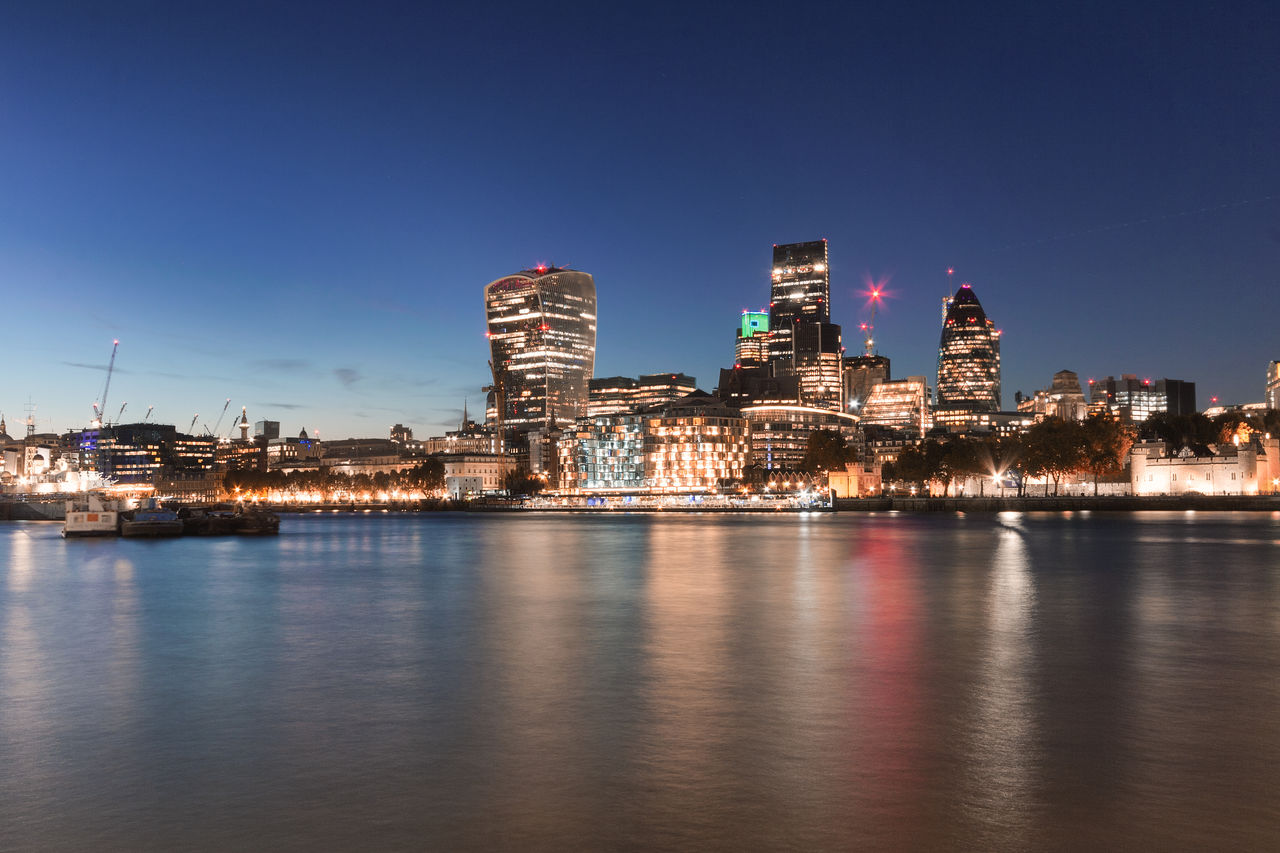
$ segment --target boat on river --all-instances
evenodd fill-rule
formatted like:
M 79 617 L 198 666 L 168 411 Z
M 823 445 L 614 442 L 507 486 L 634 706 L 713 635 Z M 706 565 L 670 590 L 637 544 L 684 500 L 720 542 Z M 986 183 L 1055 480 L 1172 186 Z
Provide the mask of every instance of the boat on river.
M 119 532 L 119 504 L 115 501 L 105 500 L 97 495 L 89 494 L 82 498 L 77 498 L 66 501 L 66 510 L 62 534 L 64 538 L 99 536 L 116 536 Z
M 174 537 L 183 535 L 183 522 L 174 510 L 162 508 L 156 505 L 135 509 L 130 513 L 124 513 L 120 525 L 120 535 L 127 537 Z

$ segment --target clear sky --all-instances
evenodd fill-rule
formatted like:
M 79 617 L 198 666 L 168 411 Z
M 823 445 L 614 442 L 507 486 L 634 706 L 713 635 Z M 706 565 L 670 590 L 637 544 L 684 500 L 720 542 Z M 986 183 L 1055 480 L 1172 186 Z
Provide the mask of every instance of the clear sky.
M 223 435 L 239 410 L 329 438 L 383 435 L 398 421 L 427 436 L 456 425 L 464 399 L 478 412 L 488 378 L 481 289 L 490 280 L 544 261 L 593 273 L 600 301 L 597 376 L 683 370 L 709 391 L 731 358 L 737 314 L 767 304 L 771 244 L 829 238 L 834 318 L 856 352 L 867 278 L 889 279 L 876 337 L 896 376 L 934 373 L 947 266 L 971 285 L 1003 334 L 1004 401 L 1047 385 L 1056 370 L 1194 380 L 1201 404 L 1261 400 L 1266 361 L 1280 357 L 1280 16 L 1273 3 L 694 3 L 501 5 L 121 2 L 10 2 L 0 9 L 0 313 L 4 317 L 0 406 L 14 435 L 29 402 L 42 432 L 86 425 L 116 337 L 121 341 L 107 409 L 187 428 L 195 414 L 211 428 L 230 397 Z

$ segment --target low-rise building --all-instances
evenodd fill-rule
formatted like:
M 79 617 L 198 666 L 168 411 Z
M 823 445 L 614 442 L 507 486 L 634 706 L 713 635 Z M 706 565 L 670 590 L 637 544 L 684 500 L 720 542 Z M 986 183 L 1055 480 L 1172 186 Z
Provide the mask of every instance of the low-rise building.
M 1280 490 L 1280 438 L 1254 438 L 1238 445 L 1229 444 L 1171 449 L 1162 442 L 1147 442 L 1136 444 L 1131 450 L 1131 481 L 1133 493 L 1141 495 L 1168 494 L 1273 494 Z

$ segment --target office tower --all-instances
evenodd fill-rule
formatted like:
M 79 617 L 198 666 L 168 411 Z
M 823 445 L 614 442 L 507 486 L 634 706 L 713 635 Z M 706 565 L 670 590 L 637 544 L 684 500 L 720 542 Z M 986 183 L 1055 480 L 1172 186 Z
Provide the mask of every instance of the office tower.
M 564 425 L 587 413 L 588 383 L 593 371 L 596 340 L 596 292 L 593 278 L 585 272 L 541 266 L 493 281 L 484 288 L 497 426 L 504 431 L 524 432 L 553 424 Z
M 968 421 L 970 414 L 999 411 L 1001 407 L 1000 374 L 1000 333 L 986 314 L 969 284 L 962 284 L 953 297 L 943 326 L 939 348 L 935 417 L 936 422 L 957 425 Z
M 662 373 L 641 376 L 637 379 L 626 377 L 592 378 L 589 383 L 588 417 L 638 412 L 656 405 L 673 402 L 696 391 L 696 378 L 680 373 Z
M 1267 368 L 1265 394 L 1264 398 L 1267 408 L 1280 410 L 1280 361 L 1270 361 Z
M 1150 379 L 1138 379 L 1135 374 L 1123 374 L 1119 379 L 1109 376 L 1102 380 L 1089 380 L 1092 403 L 1102 407 L 1120 419 L 1132 423 L 1142 422 L 1154 414 L 1164 412 L 1174 415 L 1188 415 L 1196 412 L 1194 383 L 1180 380 L 1161 379 L 1153 383 Z
M 872 388 L 865 404 L 861 409 L 861 426 L 877 426 L 916 432 L 922 436 L 932 425 L 927 382 L 924 376 L 914 376 L 904 379 L 881 382 Z
M 842 380 L 843 352 L 840 325 L 823 322 L 801 322 L 794 323 L 792 330 L 794 350 L 791 369 L 798 379 L 799 400 L 802 405 L 840 412 L 843 408 L 844 391 Z
M 736 333 L 735 346 L 735 367 L 755 367 L 764 365 L 768 363 L 769 314 L 765 312 L 753 312 L 743 310 Z
M 864 407 L 873 386 L 890 380 L 890 360 L 887 356 L 873 355 L 862 355 L 845 358 L 843 364 L 844 391 L 847 410 L 858 415 Z
M 769 327 L 771 334 L 769 344 L 770 361 L 785 371 L 791 371 L 794 353 L 793 328 L 797 322 L 829 322 L 829 277 L 827 243 L 823 240 L 774 246 L 773 257 Z

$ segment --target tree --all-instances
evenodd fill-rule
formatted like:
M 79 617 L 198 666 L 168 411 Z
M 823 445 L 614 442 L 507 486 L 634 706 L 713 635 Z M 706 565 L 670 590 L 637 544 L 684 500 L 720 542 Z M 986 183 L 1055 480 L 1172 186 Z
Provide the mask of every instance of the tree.
M 1094 487 L 1094 496 L 1098 495 L 1098 483 L 1100 476 L 1118 472 L 1123 469 L 1124 462 L 1134 441 L 1136 431 L 1108 415 L 1099 415 L 1087 419 L 1080 427 L 1081 448 L 1080 457 L 1080 469 L 1092 475 Z
M 852 458 L 853 454 L 842 435 L 837 430 L 817 429 L 810 434 L 806 447 L 806 451 L 799 467 L 802 472 L 816 473 L 842 469 Z
M 1032 476 L 1044 475 L 1053 480 L 1055 497 L 1058 494 L 1061 478 L 1080 469 L 1083 455 L 1083 432 L 1079 422 L 1055 417 L 1048 417 L 1028 428 L 1026 435 L 1026 459 L 1027 473 Z
M 546 485 L 545 481 L 540 477 L 533 475 L 526 466 L 521 465 L 507 472 L 504 478 L 504 487 L 509 494 L 533 495 L 542 491 Z

